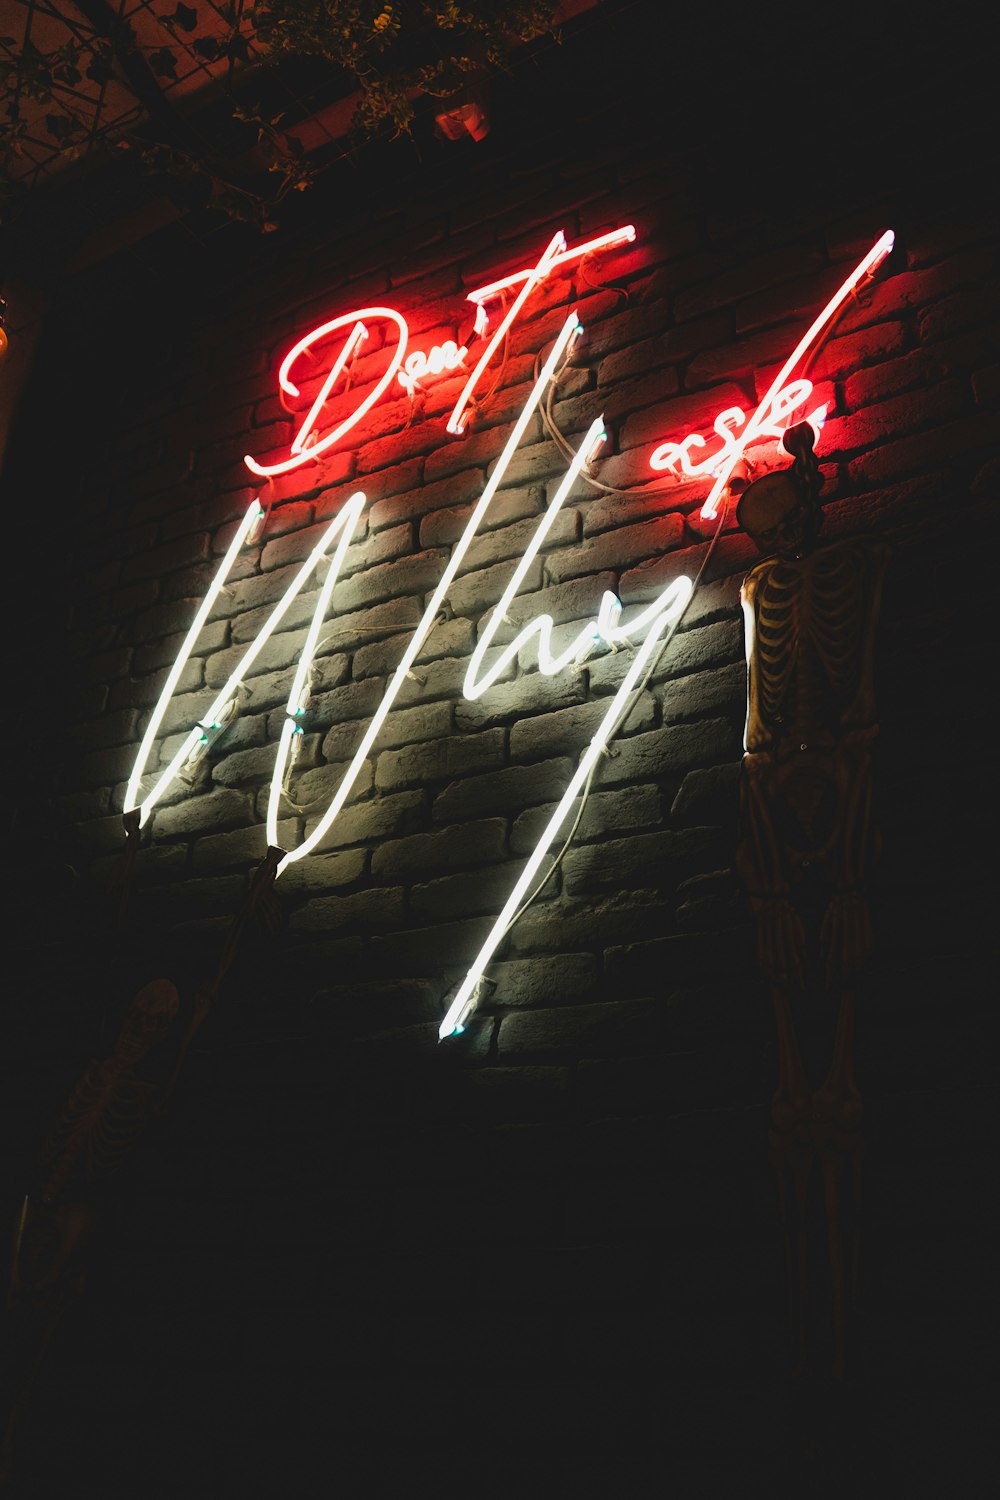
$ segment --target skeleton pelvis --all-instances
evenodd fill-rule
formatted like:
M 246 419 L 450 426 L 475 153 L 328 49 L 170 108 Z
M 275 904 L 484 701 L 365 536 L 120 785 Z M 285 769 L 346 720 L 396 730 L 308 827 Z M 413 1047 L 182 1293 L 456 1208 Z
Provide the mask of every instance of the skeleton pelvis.
M 840 820 L 840 800 L 832 757 L 821 752 L 799 751 L 791 759 L 775 765 L 769 779 L 769 797 L 777 831 L 790 859 L 802 868 L 807 869 L 825 859 L 836 842 Z

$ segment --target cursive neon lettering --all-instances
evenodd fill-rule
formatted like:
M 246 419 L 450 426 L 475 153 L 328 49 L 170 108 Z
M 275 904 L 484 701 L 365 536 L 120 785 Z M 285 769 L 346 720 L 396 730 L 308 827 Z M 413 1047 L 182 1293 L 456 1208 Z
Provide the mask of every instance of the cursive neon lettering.
M 576 246 L 565 249 L 552 258 L 548 271 L 560 269 L 587 255 L 614 248 L 626 243 L 634 242 L 636 235 L 635 226 L 628 224 Z M 498 280 L 467 294 L 467 299 L 482 307 L 485 302 L 528 279 L 533 273 L 531 269 L 525 269 Z
M 654 450 L 649 459 L 650 467 L 658 470 L 669 469 L 679 476 L 694 477 L 718 475 L 727 463 L 735 463 L 743 454 L 747 445 L 746 433 L 738 434 L 737 429 L 747 427 L 747 417 L 741 407 L 730 407 L 719 413 L 712 424 L 723 445 L 698 463 L 692 462 L 691 453 L 694 448 L 702 449 L 707 446 L 705 439 L 695 433 L 688 434 L 680 443 L 664 443 Z M 775 394 L 768 413 L 761 421 L 756 433 L 756 440 L 771 439 L 780 440 L 789 423 L 790 416 L 807 401 L 813 389 L 811 381 L 801 379 L 790 383 Z M 825 418 L 827 405 L 821 404 L 804 417 L 818 437 Z
M 585 786 L 597 760 L 604 750 L 624 712 L 629 698 L 665 630 L 684 610 L 692 591 L 692 584 L 686 576 L 679 576 L 656 601 L 656 613 L 649 623 L 648 631 L 555 810 L 550 818 L 500 914 L 450 1004 L 439 1029 L 439 1039 L 459 1033 L 475 1006 L 480 979 L 506 933 L 532 883 L 537 877 L 547 853 L 567 818 L 573 802 Z
M 565 238 L 560 230 L 549 243 L 535 267 L 529 272 L 519 293 L 494 332 L 467 381 L 446 424 L 449 432 L 458 436 L 463 431 L 466 415 L 466 409 L 473 392 L 496 349 L 535 287 L 548 273 L 555 257 L 565 246 Z
M 532 617 L 487 668 L 485 663 L 500 625 L 579 476 L 606 439 L 602 418 L 592 422 L 493 612 L 481 627 L 462 687 L 470 701 L 484 695 L 530 642 L 535 641 L 539 669 L 548 676 L 585 660 L 600 642 L 612 648 L 641 639 L 632 661 L 564 793 L 441 1024 L 441 1038 L 460 1031 L 475 1004 L 483 974 L 517 914 L 549 850 L 626 711 L 627 702 L 668 627 L 680 618 L 694 587 L 687 577 L 676 577 L 653 602 L 622 624 L 622 605 L 606 590 L 595 614 L 557 656 L 552 649 L 554 622 L 548 613 Z M 326 529 L 201 719 L 190 730 L 148 794 L 140 800 L 142 781 L 168 706 L 197 639 L 243 545 L 257 535 L 264 512 L 255 498 L 239 525 L 171 669 L 146 728 L 126 790 L 125 812 L 139 807 L 141 825 L 186 764 L 203 751 L 211 732 L 223 730 L 236 708 L 243 679 L 334 541 L 338 542 L 315 605 L 291 685 L 275 757 L 266 818 L 267 838 L 277 845 L 280 799 L 308 700 L 308 681 L 337 579 L 366 504 L 365 494 L 355 491 Z M 469 351 L 451 341 L 406 356 L 407 323 L 389 307 L 370 307 L 322 323 L 294 345 L 279 366 L 279 388 L 294 399 L 301 394 L 291 375 L 295 362 L 340 329 L 349 330 L 282 462 L 265 466 L 247 455 L 247 466 L 262 477 L 288 471 L 326 451 L 358 422 L 395 379 L 412 395 L 418 381 L 458 367 Z M 893 233 L 888 230 L 855 268 L 802 336 L 749 419 L 741 407 L 726 408 L 713 419 L 714 446 L 696 432 L 653 449 L 651 467 L 714 482 L 700 514 L 713 517 L 734 467 L 752 443 L 779 437 L 813 394 L 810 380 L 790 378 L 798 362 L 819 339 L 854 288 L 873 273 L 892 249 Z M 324 815 L 295 850 L 284 852 L 276 873 L 311 852 L 325 836 L 342 809 L 417 658 L 541 400 L 582 329 L 573 312 L 564 323 L 461 536 Z M 450 431 L 461 434 L 473 393 L 501 341 L 537 286 L 558 266 L 635 238 L 633 226 L 568 249 L 562 231 L 551 239 L 535 266 L 468 294 L 476 306 L 476 334 L 489 330 L 485 302 L 517 286 L 521 288 L 485 347 L 447 423 Z M 396 328 L 396 343 L 380 379 L 346 419 L 321 434 L 322 415 L 346 369 L 377 319 Z M 819 405 L 805 416 L 818 432 L 826 411 Z
M 322 455 L 347 433 L 389 388 L 394 375 L 411 397 L 421 379 L 461 366 L 469 351 L 449 340 L 426 353 L 414 351 L 406 358 L 407 323 L 400 313 L 388 307 L 371 307 L 330 320 L 307 332 L 286 354 L 279 368 L 279 386 L 284 395 L 296 399 L 302 393 L 291 377 L 291 369 L 301 355 L 311 355 L 313 347 L 349 323 L 355 323 L 290 446 L 288 459 L 266 465 L 248 454 L 243 461 L 254 475 L 265 478 L 292 470 Z M 593 254 L 636 240 L 635 226 L 627 224 L 568 249 L 562 230 L 553 239 L 535 266 L 512 274 L 469 293 L 467 299 L 475 304 L 474 334 L 480 338 L 487 333 L 490 320 L 485 304 L 518 285 L 522 289 L 489 341 L 447 422 L 447 431 L 457 435 L 464 431 L 466 406 L 500 342 L 507 333 L 535 287 L 554 270 Z M 390 319 L 398 329 L 398 341 L 388 368 L 376 386 L 348 418 L 320 438 L 316 431 L 320 417 L 345 367 L 369 332 L 363 319 Z
M 311 351 L 312 346 L 340 328 L 353 323 L 352 330 L 323 383 L 319 393 L 291 446 L 291 458 L 266 466 L 249 455 L 244 455 L 244 463 L 256 476 L 265 477 L 287 472 L 315 458 L 328 449 L 356 424 L 383 394 L 397 374 L 405 354 L 408 331 L 405 319 L 390 307 L 370 307 L 335 318 L 317 327 L 297 342 L 285 357 L 279 369 L 279 383 L 284 393 L 296 399 L 301 391 L 290 378 L 291 367 L 302 354 Z M 365 321 L 386 320 L 397 328 L 397 342 L 385 371 L 370 392 L 345 419 L 320 439 L 316 439 L 314 429 L 320 413 L 348 359 L 367 334 Z
M 507 440 L 499 460 L 450 558 L 385 692 L 326 812 L 309 835 L 296 850 L 287 853 L 277 867 L 278 876 L 292 862 L 308 854 L 325 835 L 343 806 L 376 739 L 386 716 L 397 697 L 441 609 L 467 550 L 488 509 L 546 387 L 581 329 L 575 313 L 567 319 L 542 368 L 525 405 Z M 277 782 L 275 777 L 272 781 L 272 793 Z
M 713 460 L 715 481 L 699 513 L 703 519 L 713 519 L 736 465 L 746 450 L 755 442 L 780 430 L 780 419 L 788 415 L 786 383 L 799 362 L 823 333 L 846 300 L 860 283 L 874 274 L 893 248 L 894 232 L 886 230 L 837 290 L 811 324 L 781 367 L 756 409 L 744 427 L 738 441 L 727 440 L 729 445 L 724 455 Z M 690 438 L 678 445 L 662 444 L 653 452 L 660 460 L 653 468 L 683 466 L 684 457 L 690 450 Z M 810 384 L 806 382 L 793 382 L 787 390 Z M 731 408 L 725 415 L 730 415 L 738 408 Z
M 352 529 L 364 496 L 359 493 L 351 498 L 325 530 L 309 556 L 297 571 L 284 594 L 203 717 L 189 733 L 149 793 L 141 802 L 140 826 L 144 825 L 157 802 L 177 777 L 205 729 L 220 718 L 239 689 L 243 679 L 334 539 L 342 528 Z M 196 637 L 223 585 L 237 553 L 261 515 L 260 503 L 255 499 L 248 509 L 205 600 L 199 610 L 159 698 L 145 735 L 128 785 L 124 807 L 125 813 L 138 805 L 139 786 L 152 745 L 184 664 L 188 659 Z

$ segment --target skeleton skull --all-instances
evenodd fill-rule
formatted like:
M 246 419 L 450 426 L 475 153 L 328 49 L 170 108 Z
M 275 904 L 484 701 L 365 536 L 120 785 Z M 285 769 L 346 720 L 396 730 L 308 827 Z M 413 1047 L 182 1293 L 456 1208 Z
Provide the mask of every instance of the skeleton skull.
M 740 498 L 736 513 L 738 523 L 765 556 L 775 555 L 787 559 L 801 558 L 813 548 L 821 520 L 821 512 L 809 496 L 804 496 L 790 468 L 761 477 L 748 486 Z

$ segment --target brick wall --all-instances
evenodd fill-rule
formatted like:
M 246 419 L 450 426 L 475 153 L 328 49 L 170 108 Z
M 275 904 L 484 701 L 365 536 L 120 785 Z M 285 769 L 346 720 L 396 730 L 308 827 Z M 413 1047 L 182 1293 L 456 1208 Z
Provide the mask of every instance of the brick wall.
M 164 723 L 164 764 L 348 494 L 362 488 L 369 502 L 334 595 L 281 838 L 294 848 L 335 789 L 529 393 L 536 361 L 573 307 L 587 330 L 552 404 L 556 425 L 573 442 L 603 413 L 609 437 L 595 475 L 612 491 L 576 484 L 499 637 L 544 608 L 567 639 L 609 588 L 633 605 L 698 567 L 708 544 L 696 486 L 647 488 L 649 448 L 737 403 L 752 408 L 813 313 L 887 225 L 898 240 L 876 283 L 841 318 L 810 372 L 832 410 L 821 441 L 827 538 L 873 534 L 893 546 L 879 635 L 878 805 L 885 846 L 875 895 L 877 955 L 864 987 L 858 1051 L 866 1106 L 867 1172 L 857 1374 L 844 1400 L 850 1441 L 829 1441 L 825 1462 L 858 1485 L 872 1467 L 907 1491 L 950 1464 L 955 1492 L 971 1495 L 986 1409 L 986 1214 L 992 1086 L 985 1032 L 992 1012 L 987 808 L 998 381 L 996 234 L 985 213 L 943 181 L 861 179 L 852 195 L 719 198 L 708 173 L 601 111 L 564 134 L 558 153 L 500 142 L 406 172 L 374 158 L 369 204 L 321 188 L 274 242 L 161 238 L 76 278 L 59 309 L 24 416 L 12 490 L 21 567 L 49 544 L 23 642 L 14 743 L 17 973 L 4 1060 L 5 1202 L 12 1216 L 40 1138 L 139 982 L 167 974 L 188 1001 L 212 965 L 266 843 L 263 815 L 284 700 L 319 585 L 312 580 L 248 677 L 239 720 L 210 747 L 197 780 L 165 795 L 143 836 L 128 934 L 110 944 L 95 925 L 123 843 L 121 804 L 142 731 L 191 618 L 252 495 L 242 455 L 285 452 L 295 428 L 276 398 L 275 368 L 286 347 L 316 322 L 371 303 L 398 307 L 418 347 L 468 334 L 465 291 L 536 258 L 557 228 L 573 242 L 632 220 L 638 242 L 551 280 L 520 319 L 467 436 L 443 432 L 458 376 L 379 402 L 344 445 L 272 485 L 265 533 L 244 552 L 182 676 Z M 627 650 L 545 678 L 530 650 L 476 703 L 460 692 L 471 649 L 567 465 L 536 414 L 351 800 L 321 848 L 278 880 L 276 925 L 251 929 L 170 1099 L 110 1186 L 87 1295 L 62 1324 L 25 1426 L 26 1493 L 44 1495 L 396 1494 L 401 1487 L 478 1495 L 773 1494 L 802 1477 L 797 1406 L 789 1394 L 781 1240 L 765 1145 L 776 1052 L 747 909 L 732 870 L 745 679 L 738 585 L 757 554 L 729 519 L 679 631 L 599 773 L 569 852 L 497 954 L 480 1007 L 463 1036 L 437 1042 L 446 998 L 479 948 L 628 665 Z M 377 377 L 376 350 L 354 366 L 354 393 Z

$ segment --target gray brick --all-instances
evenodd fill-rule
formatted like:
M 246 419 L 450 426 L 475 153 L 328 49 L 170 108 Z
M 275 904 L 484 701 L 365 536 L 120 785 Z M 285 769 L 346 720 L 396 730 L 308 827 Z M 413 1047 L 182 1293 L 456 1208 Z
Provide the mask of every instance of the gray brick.
M 489 992 L 491 1010 L 500 1007 L 534 1007 L 559 1004 L 568 1000 L 583 1000 L 595 992 L 600 982 L 596 961 L 592 954 L 568 952 L 551 957 L 545 956 L 509 960 L 492 964 L 488 972 L 492 985 Z
M 530 760 L 560 752 L 567 753 L 584 750 L 590 743 L 609 706 L 606 699 L 573 706 L 519 721 L 512 726 L 510 733 L 510 755 L 515 760 Z M 628 724 L 632 731 L 651 727 L 655 720 L 656 706 L 654 698 L 647 692 L 635 699 L 635 708 Z
M 649 557 L 659 557 L 681 545 L 684 529 L 680 515 L 671 514 L 638 524 L 622 526 L 589 539 L 569 552 L 550 557 L 547 563 L 547 574 L 557 584 L 567 579 L 604 570 L 627 568 Z
M 261 860 L 266 852 L 267 844 L 266 831 L 261 824 L 227 833 L 214 834 L 199 838 L 194 843 L 191 854 L 192 868 L 199 873 L 242 866 Z M 286 819 L 278 823 L 279 846 L 288 849 L 297 843 L 299 825 L 295 819 Z
M 682 873 L 717 868 L 725 854 L 725 843 L 716 830 L 709 828 L 692 828 L 683 830 L 662 830 L 595 845 L 570 849 L 563 862 L 564 881 L 569 894 L 642 888 L 654 891 L 672 889 Z
M 159 837 L 171 837 L 188 834 L 200 834 L 244 825 L 252 821 L 252 803 L 248 795 L 226 788 L 191 797 L 173 806 L 158 805 L 154 811 L 154 834 Z
M 645 1049 L 654 1043 L 658 1032 L 656 1006 L 649 1000 L 568 1006 L 538 1010 L 521 1010 L 504 1017 L 499 1038 L 499 1057 L 504 1058 L 557 1053 L 584 1054 L 602 1054 Z
M 441 975 L 445 967 L 470 963 L 479 952 L 493 924 L 493 917 L 478 917 L 463 921 L 449 923 L 435 922 L 429 927 L 384 935 L 377 930 L 372 937 L 369 950 L 374 974 L 404 974 L 408 976 Z
M 447 598 L 451 607 L 457 615 L 475 617 L 483 614 L 500 600 L 508 586 L 514 570 L 508 561 L 470 573 L 454 581 L 448 589 Z M 533 595 L 542 587 L 543 565 L 541 558 L 536 558 L 529 566 L 522 583 L 522 590 Z M 513 605 L 509 611 L 513 619 Z
M 435 482 L 429 482 L 407 493 L 394 495 L 374 504 L 369 513 L 369 523 L 373 531 L 421 518 L 434 510 L 477 501 L 483 489 L 483 475 L 478 469 L 466 469 Z
M 109 708 L 140 708 L 154 705 L 162 692 L 168 673 L 164 671 L 156 671 L 143 678 L 121 679 L 116 682 L 109 697 Z M 189 694 L 197 690 L 202 685 L 204 663 L 197 659 L 190 659 L 184 666 L 174 690 L 174 696 Z
M 438 701 L 409 708 L 394 708 L 386 716 L 379 731 L 376 746 L 377 751 L 433 740 L 447 738 L 451 725 L 452 710 L 450 703 Z M 346 760 L 352 756 L 367 726 L 354 722 L 334 725 L 323 740 L 323 752 L 326 757 L 336 760 Z
M 569 759 L 560 758 L 530 766 L 513 766 L 481 776 L 469 776 L 453 782 L 438 795 L 431 807 L 435 822 L 448 822 L 488 814 L 516 813 L 536 803 L 560 798 L 572 776 L 573 764 Z
M 338 815 L 325 841 L 330 846 L 339 846 L 362 842 L 369 846 L 377 841 L 393 835 L 411 833 L 423 826 L 426 816 L 426 795 L 421 791 L 409 791 L 391 795 L 384 795 L 346 807 Z
M 504 734 L 499 729 L 474 735 L 453 735 L 447 738 L 386 751 L 379 755 L 376 767 L 376 783 L 380 790 L 397 788 L 410 784 L 422 785 L 464 772 L 501 766 L 504 756 Z
M 663 794 L 656 786 L 629 786 L 620 791 L 590 790 L 574 838 L 575 843 L 586 843 L 609 833 L 621 834 L 660 827 L 667 820 Z M 516 853 L 530 853 L 535 847 L 555 808 L 553 803 L 526 810 L 515 819 L 511 832 L 511 850 Z M 576 798 L 567 811 L 563 825 L 553 845 L 553 853 L 559 848 L 573 825 L 580 807 L 580 799 Z
M 619 739 L 614 742 L 612 756 L 602 762 L 601 785 L 608 787 L 625 783 L 641 782 L 690 769 L 706 762 L 733 758 L 738 749 L 738 734 L 726 720 L 710 720 L 690 725 L 669 725 L 657 730 Z
M 305 637 L 301 630 L 275 632 L 266 642 L 249 669 L 246 680 L 251 683 L 258 677 L 292 667 L 297 661 L 303 648 Z M 208 686 L 218 689 L 224 685 L 246 654 L 248 642 L 216 652 L 205 664 L 205 679 Z M 285 678 L 290 687 L 292 675 L 290 671 Z
M 540 486 L 529 486 L 522 488 L 503 489 L 502 504 L 499 497 L 490 507 L 481 521 L 477 536 L 488 536 L 494 528 L 508 529 L 512 523 L 531 517 L 537 517 L 543 507 L 543 494 Z M 424 517 L 420 524 L 420 542 L 423 547 L 449 546 L 457 542 L 463 533 L 475 508 L 474 504 L 440 509 Z
M 477 870 L 472 874 L 465 873 L 443 876 L 429 882 L 412 886 L 410 894 L 410 908 L 416 915 L 450 919 L 483 913 L 495 915 L 501 911 L 524 868 L 523 861 L 510 861 L 505 864 Z
M 372 857 L 373 877 L 382 878 L 391 874 L 398 879 L 474 868 L 500 858 L 505 854 L 506 826 L 502 819 L 486 819 L 388 841 L 374 851 Z
M 367 568 L 334 585 L 332 605 L 337 614 L 353 612 L 391 599 L 429 594 L 436 588 L 447 561 L 447 554 L 442 550 L 425 552 Z
M 332 798 L 337 793 L 348 764 L 334 763 L 308 770 L 298 776 L 292 783 L 295 802 L 299 808 L 313 814 L 309 821 L 313 825 L 319 820 Z M 348 805 L 365 795 L 372 788 L 373 778 L 371 763 L 367 761 L 361 765 L 348 800 Z
M 311 900 L 304 906 L 290 915 L 289 924 L 293 930 L 304 932 L 382 931 L 400 921 L 403 915 L 403 891 L 399 888 L 363 890 L 347 895 L 332 895 Z
M 281 877 L 281 892 L 294 896 L 303 892 L 311 893 L 330 890 L 355 884 L 364 874 L 367 858 L 364 850 L 348 850 L 331 853 L 314 853 L 290 864 Z
M 222 757 L 212 765 L 212 779 L 217 785 L 231 787 L 248 786 L 270 781 L 273 774 L 277 751 L 277 744 L 268 745 L 225 753 L 221 751 Z

